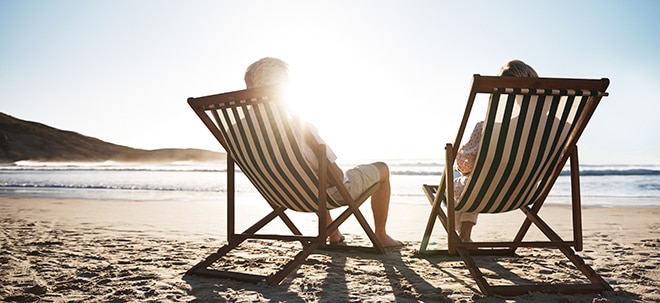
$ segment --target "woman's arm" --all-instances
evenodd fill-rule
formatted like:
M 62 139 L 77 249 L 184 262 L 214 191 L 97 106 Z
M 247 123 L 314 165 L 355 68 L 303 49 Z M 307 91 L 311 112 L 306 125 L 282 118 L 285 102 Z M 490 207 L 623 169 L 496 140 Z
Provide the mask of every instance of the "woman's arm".
M 467 143 L 464 144 L 459 150 L 456 156 L 456 163 L 457 169 L 462 175 L 468 174 L 472 171 L 474 166 L 479 148 L 483 130 L 483 121 L 476 124 L 474 129 Z

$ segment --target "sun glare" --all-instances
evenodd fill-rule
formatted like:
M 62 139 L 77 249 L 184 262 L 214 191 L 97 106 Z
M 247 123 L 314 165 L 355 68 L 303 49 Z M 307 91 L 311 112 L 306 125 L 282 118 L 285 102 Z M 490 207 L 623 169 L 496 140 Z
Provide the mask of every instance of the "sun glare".
M 401 69 L 408 65 L 399 61 L 390 59 L 384 54 L 370 52 L 369 47 L 359 47 L 367 42 L 351 34 L 350 27 L 344 27 L 345 33 L 339 28 L 326 29 L 319 25 L 310 24 L 309 27 L 297 27 L 287 31 L 283 29 L 281 35 L 268 37 L 267 48 L 262 50 L 264 55 L 280 58 L 289 64 L 288 107 L 303 119 L 315 125 L 324 139 L 341 159 L 377 159 L 381 160 L 385 157 L 398 157 L 413 153 L 401 139 L 412 140 L 411 135 L 417 132 L 405 132 L 401 124 L 392 122 L 400 118 L 409 118 L 419 114 L 419 110 L 401 104 L 408 98 L 413 99 L 409 91 L 401 88 L 409 86 Z M 406 123 L 404 127 L 417 127 Z M 426 102 L 418 98 L 416 102 Z

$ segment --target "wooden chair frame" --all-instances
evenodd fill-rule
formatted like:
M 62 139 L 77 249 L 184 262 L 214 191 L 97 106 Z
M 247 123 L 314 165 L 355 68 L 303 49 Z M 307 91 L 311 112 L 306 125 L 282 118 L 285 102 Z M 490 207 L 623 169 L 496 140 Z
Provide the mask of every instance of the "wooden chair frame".
M 223 246 L 190 269 L 186 274 L 194 274 L 225 278 L 255 283 L 262 282 L 269 284 L 278 284 L 301 264 L 305 261 L 307 257 L 319 247 L 342 249 L 358 249 L 376 253 L 384 253 L 385 249 L 369 225 L 359 208 L 379 187 L 378 182 L 355 199 L 351 198 L 347 190 L 343 185 L 343 181 L 329 172 L 330 163 L 327 159 L 325 145 L 317 144 L 316 153 L 319 160 L 318 183 L 316 189 L 318 197 L 318 209 L 314 212 L 318 218 L 318 233 L 313 236 L 304 236 L 291 219 L 285 212 L 288 208 L 266 200 L 273 210 L 244 231 L 237 233 L 235 229 L 236 194 L 235 189 L 235 158 L 230 152 L 229 144 L 223 137 L 222 133 L 206 111 L 219 110 L 262 102 L 276 102 L 280 96 L 279 90 L 275 87 L 263 87 L 196 98 L 189 98 L 188 103 L 205 125 L 227 152 L 227 244 Z M 302 249 L 295 257 L 285 264 L 276 272 L 270 275 L 256 274 L 209 268 L 212 264 L 225 256 L 248 239 L 287 241 L 299 241 L 302 245 Z M 338 229 L 351 215 L 355 216 L 374 246 L 370 247 L 348 245 L 334 246 L 326 246 L 327 235 Z M 326 190 L 330 184 L 335 185 L 346 202 L 348 207 L 331 223 L 326 226 L 327 194 Z M 257 233 L 276 218 L 280 218 L 293 235 L 266 234 Z M 268 96 L 266 101 L 259 98 Z
M 583 243 L 582 239 L 581 206 L 577 141 L 602 97 L 608 95 L 605 91 L 609 83 L 608 79 L 593 80 L 579 79 L 494 77 L 475 75 L 464 115 L 455 142 L 446 145 L 446 160 L 445 169 L 439 185 L 424 185 L 423 189 L 432 207 L 419 251 L 420 255 L 447 254 L 460 256 L 483 294 L 512 296 L 534 291 L 556 293 L 580 293 L 612 290 L 609 284 L 575 253 L 582 250 Z M 545 184 L 539 198 L 520 208 L 525 215 L 525 219 L 513 240 L 507 241 L 462 242 L 455 228 L 455 210 L 453 168 L 456 154 L 465 130 L 477 94 L 492 94 L 494 89 L 505 87 L 540 89 L 576 89 L 598 91 L 596 96 L 590 97 L 583 119 L 579 120 L 573 136 L 569 138 L 566 151 L 552 171 L 549 184 Z M 591 283 L 575 284 L 490 285 L 473 257 L 475 255 L 502 255 L 513 256 L 519 247 L 559 249 Z M 539 216 L 539 212 L 554 183 L 570 158 L 571 201 L 573 240 L 564 240 Z M 437 218 L 441 222 L 447 234 L 447 249 L 432 250 L 427 248 Z M 523 241 L 533 223 L 548 239 L 548 241 Z

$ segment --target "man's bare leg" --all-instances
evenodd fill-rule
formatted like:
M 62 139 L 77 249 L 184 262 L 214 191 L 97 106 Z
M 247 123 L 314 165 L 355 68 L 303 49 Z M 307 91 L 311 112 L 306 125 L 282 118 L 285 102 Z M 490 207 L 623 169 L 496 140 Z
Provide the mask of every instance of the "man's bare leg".
M 394 247 L 403 246 L 402 242 L 394 239 L 389 236 L 386 231 L 386 226 L 389 209 L 391 189 L 390 187 L 389 172 L 388 166 L 382 162 L 373 163 L 379 170 L 381 178 L 380 179 L 380 186 L 371 197 L 371 205 L 374 218 L 375 230 L 376 236 L 384 247 Z

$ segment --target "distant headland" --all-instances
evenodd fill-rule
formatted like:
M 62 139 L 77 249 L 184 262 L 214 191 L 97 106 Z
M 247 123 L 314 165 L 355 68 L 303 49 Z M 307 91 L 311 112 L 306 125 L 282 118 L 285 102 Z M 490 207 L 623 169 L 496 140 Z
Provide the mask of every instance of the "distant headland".
M 24 160 L 57 162 L 62 161 L 85 162 L 111 161 L 132 162 L 161 162 L 184 161 L 205 161 L 222 160 L 226 158 L 226 153 L 198 149 L 185 149 L 169 148 L 150 150 L 138 149 L 106 142 L 99 139 L 83 135 L 72 131 L 60 130 L 40 123 L 21 120 L 0 112 L 0 163 L 11 163 Z

